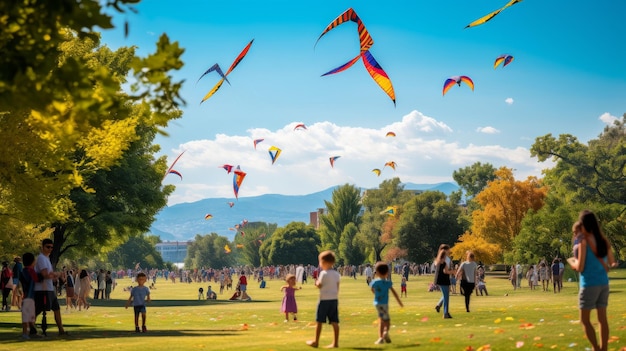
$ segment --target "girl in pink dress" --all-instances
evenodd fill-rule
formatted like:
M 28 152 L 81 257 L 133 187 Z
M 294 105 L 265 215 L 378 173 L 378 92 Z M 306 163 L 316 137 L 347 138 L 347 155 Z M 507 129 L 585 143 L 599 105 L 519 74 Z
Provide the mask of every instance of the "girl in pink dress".
M 295 291 L 301 289 L 301 287 L 296 288 L 296 277 L 292 274 L 288 274 L 285 279 L 288 284 L 281 287 L 281 291 L 284 291 L 284 295 L 281 308 L 281 312 L 285 313 L 285 318 L 284 322 L 289 322 L 289 313 L 293 313 L 293 320 L 297 322 L 297 306 L 295 298 Z

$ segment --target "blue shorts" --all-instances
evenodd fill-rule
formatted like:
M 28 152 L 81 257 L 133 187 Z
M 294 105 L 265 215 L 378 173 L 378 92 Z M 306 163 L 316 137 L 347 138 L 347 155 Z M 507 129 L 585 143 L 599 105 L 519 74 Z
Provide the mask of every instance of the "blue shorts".
M 338 300 L 320 300 L 318 306 L 316 318 L 316 322 L 321 323 L 339 323 L 338 312 Z
M 241 292 L 245 292 L 247 289 L 247 284 L 240 284 L 240 290 Z
M 144 305 L 140 305 L 142 306 L 133 306 L 135 315 L 138 316 L 140 314 L 145 314 L 146 312 L 146 306 Z
M 375 306 L 378 314 L 378 316 L 381 320 L 386 321 L 390 321 L 389 308 L 388 304 L 379 304 Z

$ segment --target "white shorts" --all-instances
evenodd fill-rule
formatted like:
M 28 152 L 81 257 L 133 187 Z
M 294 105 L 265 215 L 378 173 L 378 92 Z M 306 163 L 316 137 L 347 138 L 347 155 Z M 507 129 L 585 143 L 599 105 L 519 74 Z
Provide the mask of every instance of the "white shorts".
M 22 323 L 35 323 L 35 317 L 36 319 L 35 310 L 35 303 L 34 299 L 29 298 L 25 298 L 22 302 L 22 306 L 21 310 L 22 316 Z

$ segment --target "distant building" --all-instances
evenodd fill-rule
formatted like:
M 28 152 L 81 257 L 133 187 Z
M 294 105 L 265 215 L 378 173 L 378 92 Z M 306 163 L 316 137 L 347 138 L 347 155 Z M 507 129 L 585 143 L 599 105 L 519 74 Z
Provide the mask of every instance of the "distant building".
M 187 256 L 187 252 L 188 246 L 192 241 L 167 241 L 169 242 L 156 243 L 156 250 L 160 253 L 162 257 L 165 262 L 170 262 L 176 264 L 182 264 Z
M 310 212 L 310 225 L 312 225 L 316 230 L 319 229 L 320 225 L 320 220 L 321 216 L 325 213 L 325 209 L 323 208 L 319 208 L 314 212 Z

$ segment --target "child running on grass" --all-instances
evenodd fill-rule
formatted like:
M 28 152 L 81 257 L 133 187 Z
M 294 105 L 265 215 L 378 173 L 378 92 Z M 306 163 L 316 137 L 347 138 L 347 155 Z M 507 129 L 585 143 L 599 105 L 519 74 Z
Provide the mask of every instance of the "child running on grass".
M 297 322 L 297 306 L 295 296 L 295 291 L 301 289 L 301 287 L 297 288 L 296 285 L 296 277 L 292 274 L 288 274 L 285 279 L 288 284 L 281 287 L 281 291 L 284 291 L 284 296 L 282 301 L 281 312 L 285 313 L 285 318 L 284 322 L 289 322 L 289 313 L 293 313 L 293 320 Z
M 333 343 L 327 346 L 327 348 L 338 348 L 339 329 L 338 306 L 338 296 L 340 280 L 340 275 L 333 267 L 335 260 L 335 255 L 332 251 L 328 250 L 319 254 L 318 258 L 321 271 L 315 282 L 316 287 L 320 289 L 320 299 L 318 305 L 316 317 L 316 325 L 315 340 L 307 341 L 307 345 L 318 348 L 322 325 L 328 321 L 332 325 L 334 334 Z
M 375 279 L 370 284 L 371 289 L 374 294 L 374 305 L 378 313 L 379 321 L 379 337 L 375 344 L 392 343 L 389 335 L 390 319 L 388 302 L 389 298 L 389 291 L 391 291 L 400 306 L 403 307 L 403 304 L 394 288 L 392 286 L 392 282 L 386 279 L 389 273 L 389 266 L 384 262 L 378 262 L 375 266 Z
M 146 322 L 146 303 L 151 301 L 150 298 L 150 289 L 144 285 L 147 280 L 146 274 L 142 272 L 137 274 L 136 280 L 138 284 L 138 286 L 131 289 L 130 296 L 126 303 L 126 310 L 132 303 L 134 310 L 135 333 L 143 332 L 147 333 Z M 140 330 L 138 323 L 139 319 L 139 313 L 142 317 L 142 329 Z

